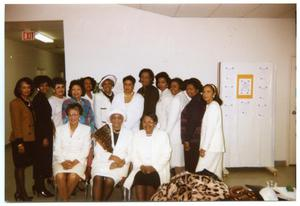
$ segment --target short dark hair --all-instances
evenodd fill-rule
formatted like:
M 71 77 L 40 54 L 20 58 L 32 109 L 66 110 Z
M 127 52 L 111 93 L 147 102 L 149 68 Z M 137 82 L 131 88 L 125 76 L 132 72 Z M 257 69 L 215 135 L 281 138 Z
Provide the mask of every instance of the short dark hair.
M 220 105 L 224 104 L 223 103 L 223 102 L 220 97 L 219 94 L 217 87 L 213 84 L 207 84 L 202 88 L 204 89 L 206 87 L 210 87 L 215 94 L 215 97 L 212 99 L 215 101 Z
M 66 109 L 66 114 L 68 115 L 70 110 L 73 109 L 78 110 L 80 115 L 84 114 L 83 113 L 83 109 L 82 106 L 78 103 L 72 103 L 68 105 Z
M 21 94 L 21 87 L 22 83 L 25 83 L 31 86 L 31 94 L 29 95 L 32 95 L 34 91 L 33 82 L 29 77 L 24 77 L 20 79 L 19 79 L 16 84 L 14 90 L 14 95 L 19 98 L 20 98 Z
M 66 83 L 66 82 L 63 78 L 59 77 L 56 77 L 52 79 L 52 86 L 54 89 L 56 85 L 60 84 L 65 85 Z
M 185 87 L 188 85 L 192 85 L 193 87 L 199 91 L 200 94 L 203 90 L 203 87 L 201 81 L 196 78 L 191 78 L 187 80 L 186 83 Z
M 83 85 L 84 85 L 84 81 L 88 79 L 91 81 L 92 86 L 92 90 L 94 90 L 97 83 L 95 79 L 89 76 L 81 78 L 82 84 Z
M 132 82 L 134 86 L 136 82 L 136 79 L 131 75 L 129 75 L 123 78 L 123 83 L 128 80 Z
M 143 122 L 143 120 L 146 116 L 149 117 L 156 123 L 158 122 L 158 118 L 156 114 L 152 113 L 148 114 L 144 114 L 141 119 Z
M 52 81 L 49 76 L 45 75 L 40 75 L 36 76 L 33 80 L 34 86 L 36 89 L 40 87 L 40 85 L 44 83 L 48 83 L 49 86 L 52 87 Z
M 157 76 L 155 76 L 156 82 L 156 86 L 158 86 L 158 81 L 160 78 L 164 78 L 166 81 L 168 85 L 168 88 L 170 84 L 170 80 L 171 80 L 169 76 L 166 72 L 161 72 L 155 75 Z
M 181 90 L 184 90 L 183 80 L 180 78 L 177 77 L 170 80 L 170 86 L 172 82 L 176 82 L 179 86 Z
M 72 97 L 72 90 L 73 86 L 77 85 L 81 87 L 82 93 L 81 97 L 82 96 L 86 95 L 85 94 L 85 90 L 82 84 L 82 81 L 78 79 L 76 80 L 72 80 L 70 83 L 68 92 L 68 96 L 71 97 Z
M 150 81 L 151 83 L 149 84 L 153 84 L 154 80 L 154 75 L 153 71 L 149 68 L 143 68 L 139 73 L 139 78 L 141 78 L 142 73 L 147 72 L 150 76 Z

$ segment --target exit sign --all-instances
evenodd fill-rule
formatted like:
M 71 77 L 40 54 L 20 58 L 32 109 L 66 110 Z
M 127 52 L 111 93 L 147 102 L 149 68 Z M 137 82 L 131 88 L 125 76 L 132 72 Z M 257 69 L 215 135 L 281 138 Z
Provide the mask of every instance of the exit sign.
M 36 32 L 30 31 L 23 31 L 22 34 L 22 40 L 25 41 L 29 41 L 34 40 L 34 33 Z

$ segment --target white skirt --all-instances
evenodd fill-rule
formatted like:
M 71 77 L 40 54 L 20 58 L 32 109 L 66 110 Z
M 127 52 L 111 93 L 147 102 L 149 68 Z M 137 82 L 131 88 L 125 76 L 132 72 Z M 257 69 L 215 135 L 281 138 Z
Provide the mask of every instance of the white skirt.
M 213 173 L 219 177 L 222 180 L 223 159 L 223 152 L 212 152 L 206 151 L 205 155 L 202 159 L 202 157 L 199 158 L 198 163 L 196 168 L 196 172 L 199 172 L 205 169 Z
M 172 153 L 171 151 L 170 166 L 171 168 L 178 167 L 183 167 L 185 166 L 184 157 L 184 149 L 183 144 L 179 143 L 180 144 L 172 144 L 171 142 Z
M 109 169 L 110 165 L 113 161 L 110 161 L 106 164 L 93 164 L 92 167 L 91 173 L 92 179 L 96 176 L 108 177 L 113 179 L 114 181 L 114 185 L 116 185 L 123 177 L 127 177 L 129 167 L 129 163 L 125 164 L 122 168 Z
M 54 177 L 59 173 L 73 173 L 77 174 L 80 178 L 85 179 L 85 175 L 86 165 L 83 165 L 83 164 L 79 162 L 80 163 L 76 164 L 73 168 L 69 169 L 64 169 L 61 163 L 54 163 L 53 166 L 53 173 Z

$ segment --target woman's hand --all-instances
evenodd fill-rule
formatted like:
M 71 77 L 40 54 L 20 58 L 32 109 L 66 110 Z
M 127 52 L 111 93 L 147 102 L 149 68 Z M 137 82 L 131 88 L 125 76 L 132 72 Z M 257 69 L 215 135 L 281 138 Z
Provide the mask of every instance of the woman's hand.
M 72 168 L 78 164 L 79 162 L 80 161 L 76 159 L 72 161 L 71 162 L 71 168 Z
M 119 167 L 117 163 L 116 162 L 112 162 L 109 168 L 110 170 L 115 169 Z
M 21 143 L 17 145 L 18 151 L 18 153 L 23 154 L 25 153 L 25 148 L 23 144 Z
M 114 161 L 112 164 L 111 162 L 110 169 L 120 168 L 124 166 L 125 164 L 125 160 L 121 160 L 121 162 L 119 163 Z
M 201 148 L 199 151 L 200 158 L 201 156 L 203 158 L 205 155 L 206 150 L 205 150 Z
M 144 165 L 142 165 L 141 164 L 140 169 L 142 172 L 142 173 L 146 174 L 146 169 Z
M 49 140 L 46 138 L 44 138 L 42 143 L 43 147 L 48 147 L 49 145 Z
M 142 165 L 140 168 L 143 173 L 148 174 L 149 174 L 156 171 L 154 167 L 150 166 L 146 166 Z
M 189 142 L 185 141 L 184 144 L 184 149 L 185 151 L 189 151 L 190 150 L 190 146 Z
M 122 164 L 124 160 L 123 160 L 117 156 L 115 155 L 111 155 L 109 159 L 109 160 L 113 160 L 115 162 L 120 165 Z
M 72 167 L 72 161 L 68 160 L 65 160 L 65 161 L 61 163 L 64 169 L 71 169 Z

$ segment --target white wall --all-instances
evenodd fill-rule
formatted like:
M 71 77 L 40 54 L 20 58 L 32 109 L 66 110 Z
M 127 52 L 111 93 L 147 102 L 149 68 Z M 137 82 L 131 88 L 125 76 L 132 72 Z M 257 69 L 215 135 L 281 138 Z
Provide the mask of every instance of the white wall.
M 173 77 L 178 76 L 185 78 L 193 76 L 197 77 L 204 83 L 217 83 L 217 68 L 218 62 L 273 62 L 277 70 L 276 89 L 276 142 L 275 146 L 276 160 L 288 160 L 288 136 L 289 120 L 288 116 L 289 106 L 289 78 L 291 57 L 295 55 L 295 23 L 293 19 L 255 19 L 221 18 L 217 19 L 195 18 L 176 18 L 168 17 L 118 5 L 8 5 L 6 9 L 5 21 L 63 20 L 64 28 L 66 69 L 66 78 L 69 80 L 87 75 L 95 76 L 98 81 L 104 74 L 112 73 L 118 75 L 120 83 L 122 76 L 129 74 L 137 75 L 139 70 L 143 67 L 150 67 L 156 72 L 165 70 Z
M 37 67 L 45 69 L 44 74 L 48 75 L 51 77 L 59 76 L 61 74 L 59 72 L 64 70 L 64 60 L 63 56 L 51 53 L 47 51 L 39 49 L 26 45 L 23 43 L 7 39 L 5 39 L 5 123 L 6 121 L 5 130 L 5 143 L 8 144 L 11 129 L 9 109 L 9 102 L 16 97 L 13 93 L 16 81 L 21 78 L 26 76 L 32 78 L 38 74 L 36 69 Z

